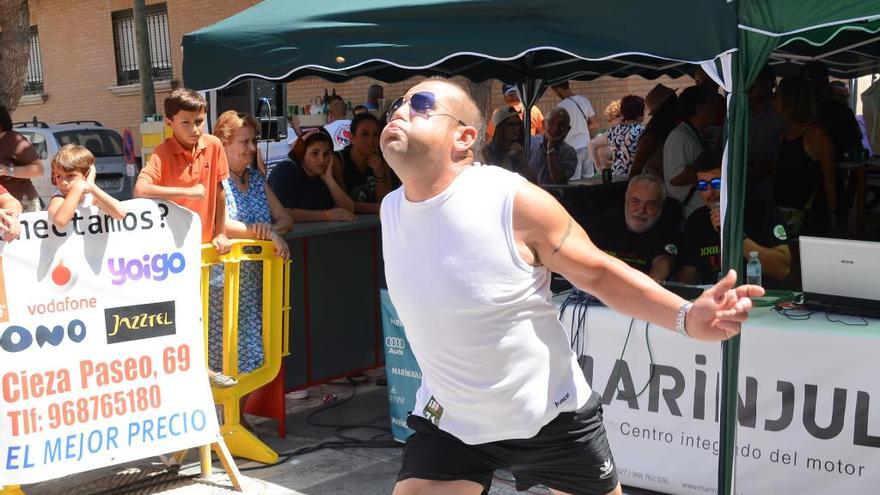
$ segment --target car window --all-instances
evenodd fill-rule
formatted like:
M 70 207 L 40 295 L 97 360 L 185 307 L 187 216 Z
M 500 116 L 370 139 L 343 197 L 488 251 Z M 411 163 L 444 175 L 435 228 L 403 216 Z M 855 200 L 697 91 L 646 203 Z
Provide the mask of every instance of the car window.
M 53 133 L 61 146 L 68 144 L 77 144 L 85 147 L 96 157 L 114 157 L 123 155 L 122 141 L 120 136 L 117 132 L 110 130 L 86 129 L 63 131 Z
M 46 138 L 42 134 L 31 132 L 24 131 L 19 133 L 23 136 L 29 141 L 30 141 L 35 149 L 39 155 L 40 159 L 48 159 L 48 151 Z

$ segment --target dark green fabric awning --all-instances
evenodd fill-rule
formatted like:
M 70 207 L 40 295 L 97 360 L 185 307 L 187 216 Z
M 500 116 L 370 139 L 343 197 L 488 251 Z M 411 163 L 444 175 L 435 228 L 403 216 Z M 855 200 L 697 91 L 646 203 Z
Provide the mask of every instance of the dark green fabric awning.
M 739 2 L 740 19 L 741 47 L 748 47 L 749 58 L 763 63 L 760 51 L 771 50 L 770 60 L 779 75 L 794 75 L 804 62 L 810 60 L 820 60 L 828 65 L 831 75 L 841 78 L 852 78 L 880 71 L 880 0 L 839 0 L 835 1 L 817 0 L 748 0 Z M 761 50 L 750 49 L 761 45 Z
M 552 82 L 569 78 L 590 79 L 603 75 L 656 77 L 662 74 L 680 75 L 693 68 L 685 64 L 705 62 L 733 49 L 737 40 L 735 4 L 717 0 L 666 0 L 660 3 L 637 0 L 559 0 L 550 4 L 528 0 L 365 0 L 350 2 L 267 0 L 232 17 L 183 37 L 185 85 L 199 90 L 216 89 L 248 77 L 285 81 L 307 76 L 319 76 L 334 82 L 364 76 L 388 82 L 405 79 L 418 74 L 464 75 L 472 80 L 499 79 L 514 82 L 529 78 Z
M 743 217 L 746 179 L 749 118 L 748 89 L 764 65 L 770 60 L 779 74 L 795 73 L 806 60 L 820 59 L 828 65 L 832 74 L 841 77 L 853 77 L 874 72 L 876 65 L 868 59 L 877 60 L 876 21 L 880 16 L 880 0 L 742 0 L 738 2 L 739 23 L 738 51 L 734 53 L 732 65 L 734 91 L 728 103 L 726 181 L 727 202 L 722 241 L 722 260 L 724 268 L 735 268 L 742 275 L 743 257 Z M 739 341 L 738 336 L 722 344 L 722 378 L 718 492 L 726 495 L 735 493 L 734 471 L 736 439 Z M 858 54 L 857 47 L 866 51 Z

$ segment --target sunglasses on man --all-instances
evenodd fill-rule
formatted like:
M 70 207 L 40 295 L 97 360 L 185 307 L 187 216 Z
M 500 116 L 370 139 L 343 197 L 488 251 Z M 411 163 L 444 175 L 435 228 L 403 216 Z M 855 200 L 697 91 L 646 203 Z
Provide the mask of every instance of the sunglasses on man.
M 410 108 L 410 118 L 414 114 L 425 118 L 429 118 L 433 116 L 446 116 L 452 118 L 459 124 L 463 126 L 467 125 L 466 123 L 454 116 L 448 113 L 430 113 L 438 107 L 443 107 L 437 100 L 436 95 L 429 91 L 421 91 L 410 95 L 397 98 L 390 106 L 386 114 L 386 122 L 391 122 L 396 111 L 403 105 L 408 103 Z
M 721 190 L 721 178 L 714 178 L 708 181 L 704 180 L 697 180 L 696 185 L 698 191 L 703 192 L 707 191 L 710 186 L 715 190 Z

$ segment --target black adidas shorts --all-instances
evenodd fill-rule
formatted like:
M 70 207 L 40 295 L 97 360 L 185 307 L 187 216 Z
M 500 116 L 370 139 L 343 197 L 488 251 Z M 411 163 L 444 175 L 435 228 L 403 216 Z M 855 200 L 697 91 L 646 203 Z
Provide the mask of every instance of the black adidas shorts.
M 413 478 L 444 481 L 465 480 L 476 482 L 484 487 L 484 493 L 489 491 L 495 469 L 509 469 L 515 477 L 517 490 L 524 491 L 535 485 L 541 484 L 553 489 L 576 495 L 603 495 L 615 489 L 618 484 L 618 476 L 602 422 L 602 410 L 598 395 L 594 393 L 585 406 L 574 412 L 561 413 L 531 438 L 500 441 L 469 446 L 452 435 L 439 429 L 426 419 L 410 414 L 406 424 L 416 432 L 409 437 L 404 447 L 402 467 L 397 477 L 398 481 Z

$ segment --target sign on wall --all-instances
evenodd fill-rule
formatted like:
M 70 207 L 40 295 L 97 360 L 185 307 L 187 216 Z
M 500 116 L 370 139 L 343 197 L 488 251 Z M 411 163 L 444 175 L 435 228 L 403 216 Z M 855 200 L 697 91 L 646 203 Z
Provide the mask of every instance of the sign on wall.
M 880 479 L 880 407 L 870 401 L 880 395 L 880 362 L 875 358 L 880 352 L 880 324 L 855 330 L 830 323 L 819 313 L 820 322 L 790 321 L 759 307 L 744 328 L 741 342 L 736 460 L 736 493 L 744 495 L 775 493 L 819 494 L 830 493 L 875 493 Z M 678 495 L 716 493 L 719 446 L 719 421 L 720 345 L 693 341 L 661 327 L 646 325 L 602 307 L 589 307 L 582 331 L 581 365 L 593 390 L 602 396 L 605 426 L 622 483 Z M 571 309 L 561 318 L 565 327 L 571 325 Z
M 21 214 L 21 238 L 9 244 L 0 243 L 0 485 L 26 484 L 215 442 L 219 429 L 206 373 L 200 290 L 201 235 L 198 217 L 171 203 L 136 200 L 123 203 L 128 212 L 123 220 L 115 220 L 94 208 L 80 209 L 65 229 L 55 227 L 44 212 Z

